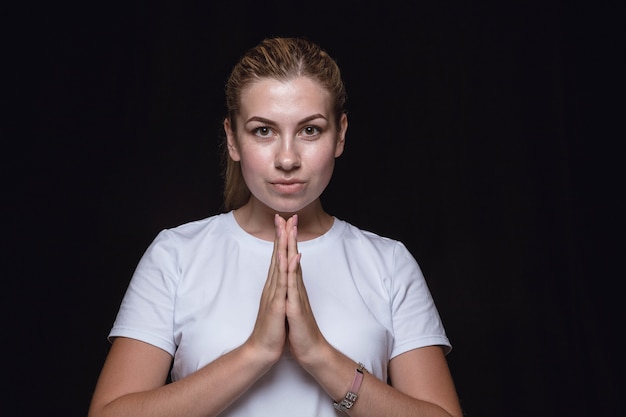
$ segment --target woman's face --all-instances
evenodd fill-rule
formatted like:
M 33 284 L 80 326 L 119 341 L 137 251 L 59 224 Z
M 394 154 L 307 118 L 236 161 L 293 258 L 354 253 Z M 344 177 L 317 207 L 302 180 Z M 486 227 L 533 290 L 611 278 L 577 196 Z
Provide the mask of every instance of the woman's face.
M 335 158 L 343 153 L 347 120 L 346 115 L 342 116 L 339 130 L 336 125 L 330 95 L 318 82 L 306 77 L 299 77 L 286 82 L 265 78 L 251 84 L 242 90 L 240 113 L 233 122 L 237 124 L 235 130 L 229 120 L 225 121 L 229 153 L 232 159 L 240 162 L 243 177 L 253 197 L 273 210 L 282 213 L 293 213 L 301 210 L 317 200 L 328 184 L 333 172 Z

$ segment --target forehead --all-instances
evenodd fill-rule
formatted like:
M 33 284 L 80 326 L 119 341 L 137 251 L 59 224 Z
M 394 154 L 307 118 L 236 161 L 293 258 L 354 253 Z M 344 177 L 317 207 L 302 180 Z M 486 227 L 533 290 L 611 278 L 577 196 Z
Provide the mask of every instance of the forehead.
M 284 115 L 296 115 L 302 113 L 319 113 L 330 116 L 332 104 L 330 93 L 317 81 L 308 77 L 298 77 L 284 81 L 271 78 L 262 78 L 247 85 L 241 92 L 241 112 L 244 120 L 250 116 L 261 116 L 266 117 Z

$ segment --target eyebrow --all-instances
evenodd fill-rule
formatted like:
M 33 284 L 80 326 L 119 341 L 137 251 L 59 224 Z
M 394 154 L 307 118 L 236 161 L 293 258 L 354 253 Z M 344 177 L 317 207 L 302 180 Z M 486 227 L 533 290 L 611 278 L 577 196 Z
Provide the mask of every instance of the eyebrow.
M 255 121 L 270 125 L 275 123 L 274 121 L 261 117 L 257 116 L 253 116 L 246 120 L 244 124 Z M 300 123 L 298 124 L 303 124 L 319 118 L 326 120 L 327 120 L 327 118 L 321 114 L 318 113 L 307 117 L 298 122 Z

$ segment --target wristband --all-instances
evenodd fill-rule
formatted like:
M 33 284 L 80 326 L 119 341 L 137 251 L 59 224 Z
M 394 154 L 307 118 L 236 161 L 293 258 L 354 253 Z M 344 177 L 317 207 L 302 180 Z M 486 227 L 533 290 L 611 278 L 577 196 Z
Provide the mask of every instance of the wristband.
M 342 412 L 344 412 L 352 407 L 356 401 L 358 397 L 358 392 L 362 382 L 364 375 L 364 365 L 359 362 L 359 368 L 355 369 L 354 378 L 350 390 L 346 394 L 344 398 L 339 402 L 333 402 L 334 408 Z

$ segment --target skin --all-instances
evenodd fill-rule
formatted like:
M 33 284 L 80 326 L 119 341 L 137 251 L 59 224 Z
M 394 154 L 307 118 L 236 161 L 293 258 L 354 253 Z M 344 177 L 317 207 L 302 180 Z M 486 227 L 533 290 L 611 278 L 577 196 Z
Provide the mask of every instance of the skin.
M 231 157 L 241 163 L 243 174 L 252 194 L 250 201 L 235 212 L 235 218 L 245 231 L 275 243 L 254 329 L 244 344 L 181 380 L 165 385 L 172 357 L 163 350 L 137 340 L 118 338 L 114 340 L 97 385 L 89 412 L 90 417 L 121 416 L 216 416 L 250 387 L 278 361 L 286 345 L 300 365 L 313 376 L 332 399 L 341 400 L 351 383 L 358 364 L 331 346 L 321 333 L 311 309 L 303 281 L 298 242 L 318 237 L 332 226 L 333 218 L 323 210 L 319 197 L 331 178 L 335 159 L 343 152 L 348 119 L 343 114 L 338 127 L 332 117 L 330 95 L 314 81 L 307 78 L 297 78 L 287 82 L 264 78 L 245 88 L 242 94 L 241 112 L 232 125 L 230 119 L 224 122 Z M 359 392 L 359 399 L 347 414 L 358 417 L 381 416 L 462 416 L 461 410 L 447 364 L 441 347 L 432 346 L 409 351 L 392 359 L 388 368 L 393 387 L 366 373 Z
M 330 181 L 333 172 L 335 159 L 343 153 L 347 126 L 347 117 L 343 115 L 337 127 L 333 116 L 329 93 L 317 83 L 308 78 L 298 78 L 287 83 L 267 79 L 254 83 L 243 90 L 241 97 L 241 111 L 236 120 L 237 126 L 231 126 L 231 121 L 226 120 L 224 125 L 227 136 L 229 153 L 232 159 L 240 162 L 244 179 L 252 195 L 248 204 L 235 211 L 235 217 L 244 230 L 260 238 L 270 241 L 274 239 L 273 215 L 278 212 L 285 219 L 296 213 L 300 214 L 299 234 L 301 241 L 314 238 L 324 233 L 331 227 L 333 220 L 322 208 L 319 197 Z

